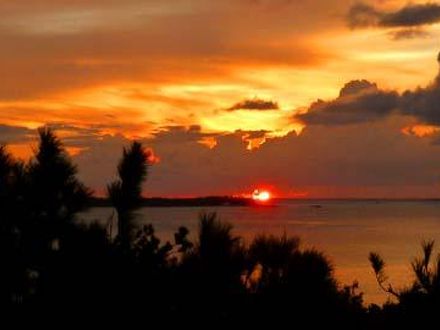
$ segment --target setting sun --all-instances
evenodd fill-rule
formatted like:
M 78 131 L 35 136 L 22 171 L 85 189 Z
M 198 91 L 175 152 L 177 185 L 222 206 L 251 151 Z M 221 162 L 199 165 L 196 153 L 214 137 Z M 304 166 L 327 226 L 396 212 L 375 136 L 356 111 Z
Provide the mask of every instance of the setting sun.
M 263 202 L 267 201 L 271 199 L 271 195 L 270 192 L 264 190 L 260 191 L 261 190 L 255 189 L 252 195 L 253 200 L 257 201 L 261 201 Z

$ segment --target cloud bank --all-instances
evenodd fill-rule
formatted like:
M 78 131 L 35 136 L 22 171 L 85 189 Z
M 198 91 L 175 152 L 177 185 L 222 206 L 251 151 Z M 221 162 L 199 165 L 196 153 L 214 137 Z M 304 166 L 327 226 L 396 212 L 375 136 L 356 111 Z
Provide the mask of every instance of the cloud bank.
M 390 114 L 397 105 L 398 101 L 398 93 L 391 91 L 382 91 L 375 84 L 365 80 L 356 80 L 348 83 L 341 89 L 339 97 L 332 101 L 327 102 L 320 100 L 312 104 L 306 113 L 295 116 L 309 125 L 323 124 L 321 125 L 340 125 L 376 121 Z
M 402 8 L 394 11 L 388 11 L 380 9 L 368 4 L 362 2 L 353 5 L 348 12 L 347 19 L 348 25 L 353 29 L 372 27 L 394 29 L 390 34 L 393 40 L 398 40 L 420 38 L 426 38 L 430 34 L 423 29 L 426 26 L 435 24 L 440 22 L 440 4 L 435 3 L 415 4 L 408 4 Z
M 408 90 L 400 94 L 396 91 L 389 91 L 380 89 L 377 85 L 365 80 L 358 80 L 349 82 L 341 89 L 339 97 L 330 101 L 325 101 L 319 100 L 311 105 L 306 113 L 296 115 L 295 118 L 301 120 L 307 125 L 343 125 L 355 123 L 371 122 L 393 114 L 397 114 L 414 117 L 420 123 L 428 125 L 440 126 L 440 75 L 437 75 L 433 82 L 424 88 L 420 87 L 415 90 Z
M 434 24 L 440 22 L 440 5 L 435 3 L 417 4 L 410 4 L 396 11 L 389 12 L 378 9 L 370 5 L 363 3 L 358 3 L 351 7 L 348 14 L 348 22 L 351 28 L 355 28 L 368 27 L 372 26 L 381 27 L 402 27 L 406 28 Z

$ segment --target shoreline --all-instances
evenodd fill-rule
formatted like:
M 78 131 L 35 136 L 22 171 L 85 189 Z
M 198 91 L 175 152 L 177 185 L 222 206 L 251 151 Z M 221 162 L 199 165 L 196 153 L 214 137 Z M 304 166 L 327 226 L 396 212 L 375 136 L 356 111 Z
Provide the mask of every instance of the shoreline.
M 436 198 L 407 198 L 403 199 L 383 198 L 378 199 L 372 198 L 274 198 L 270 201 L 266 202 L 260 202 L 256 201 L 251 198 L 226 196 L 206 196 L 204 197 L 182 198 L 150 197 L 142 199 L 139 204 L 140 207 L 201 207 L 205 206 L 230 207 L 264 207 L 277 206 L 281 202 L 285 201 L 303 203 L 311 203 L 315 204 L 333 202 L 359 202 L 378 203 L 419 202 L 440 202 L 440 199 Z M 110 207 L 111 203 L 107 198 L 93 197 L 89 203 L 89 207 Z

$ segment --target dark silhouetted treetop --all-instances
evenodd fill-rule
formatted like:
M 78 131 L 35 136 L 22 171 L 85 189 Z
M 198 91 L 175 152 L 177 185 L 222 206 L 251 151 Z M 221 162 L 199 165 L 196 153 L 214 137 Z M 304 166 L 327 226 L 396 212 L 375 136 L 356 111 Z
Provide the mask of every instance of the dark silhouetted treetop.
M 92 192 L 82 184 L 76 177 L 77 172 L 77 168 L 72 162 L 60 140 L 55 135 L 51 129 L 47 127 L 38 128 L 39 138 L 39 144 L 34 157 L 29 163 L 28 168 L 30 183 L 30 191 L 32 195 L 32 204 L 35 215 L 53 220 L 58 219 L 71 220 L 71 216 L 85 207 L 87 201 Z
M 133 220 L 133 216 L 132 212 L 139 206 L 141 198 L 142 188 L 142 183 L 146 180 L 148 171 L 150 153 L 140 143 L 135 141 L 128 148 L 124 148 L 122 158 L 118 165 L 118 173 L 119 179 L 109 184 L 107 188 L 109 197 L 117 212 L 118 218 L 118 234 L 117 238 L 123 247 L 128 247 L 132 240 Z

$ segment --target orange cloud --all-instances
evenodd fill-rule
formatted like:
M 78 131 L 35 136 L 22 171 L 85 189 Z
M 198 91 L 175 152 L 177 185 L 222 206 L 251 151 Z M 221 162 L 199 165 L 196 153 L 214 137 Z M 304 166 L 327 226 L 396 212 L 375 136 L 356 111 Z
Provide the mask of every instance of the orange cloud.
M 196 168 L 209 167 L 202 177 L 215 193 L 241 190 L 219 184 L 227 171 L 238 185 L 249 188 L 251 176 L 262 180 L 271 178 L 286 191 L 306 191 L 315 196 L 320 194 L 343 195 L 342 191 L 360 194 L 362 189 L 348 186 L 365 184 L 354 169 L 379 185 L 369 173 L 382 163 L 380 178 L 397 180 L 389 170 L 395 163 L 378 150 L 368 150 L 376 159 L 363 158 L 360 151 L 370 146 L 354 127 L 366 133 L 364 116 L 355 111 L 368 94 L 392 95 L 382 91 L 413 91 L 407 99 L 407 114 L 413 116 L 397 128 L 389 124 L 391 113 L 385 111 L 373 121 L 381 135 L 369 142 L 381 144 L 387 140 L 390 144 L 389 154 L 401 158 L 407 166 L 397 173 L 407 175 L 409 166 L 421 165 L 400 150 L 411 149 L 420 159 L 438 161 L 427 157 L 437 130 L 431 126 L 435 112 L 430 101 L 418 106 L 416 98 L 435 99 L 436 91 L 428 82 L 437 68 L 434 58 L 438 51 L 432 39 L 408 32 L 412 38 L 403 38 L 397 43 L 390 40 L 388 30 L 374 29 L 349 30 L 346 25 L 346 14 L 353 1 L 224 0 L 172 0 L 165 2 L 150 0 L 38 0 L 27 2 L 0 0 L 0 10 L 4 19 L 0 24 L 0 77 L 0 125 L 18 127 L 13 133 L 0 130 L 1 136 L 17 155 L 28 156 L 31 130 L 46 123 L 56 127 L 72 155 L 81 162 L 85 177 L 96 186 L 112 174 L 119 148 L 130 139 L 139 139 L 151 145 L 157 155 L 152 160 L 158 173 L 152 183 L 153 192 L 172 194 L 168 180 L 176 180 L 196 194 L 203 188 L 196 185 Z M 315 106 L 314 111 L 322 118 L 345 109 L 347 127 L 307 127 L 293 119 L 299 112 L 310 118 L 303 110 L 317 98 L 336 101 Z M 359 79 L 377 82 L 378 89 L 357 95 L 338 97 L 340 86 Z M 337 178 L 333 172 L 339 170 L 347 154 L 338 143 L 350 150 L 350 159 L 345 161 L 346 177 Z M 392 12 L 407 3 L 396 0 L 384 5 L 384 10 Z M 440 37 L 439 26 L 431 25 L 424 31 L 434 38 Z M 427 173 L 410 184 L 427 187 Z M 185 158 L 185 153 L 194 158 L 180 163 L 177 158 Z M 178 166 L 188 167 L 188 172 L 176 170 Z M 366 187 L 364 191 L 373 194 L 374 188 Z M 425 171 L 432 173 L 436 170 L 428 166 Z M 427 137 L 415 140 L 411 135 Z M 360 141 L 348 141 L 352 135 Z M 268 158 L 275 163 L 267 167 Z M 428 86 L 417 91 L 416 86 Z M 317 167 L 329 167 L 326 172 Z M 387 189 L 392 191 L 394 180 Z M 403 139 L 394 145 L 394 139 Z

